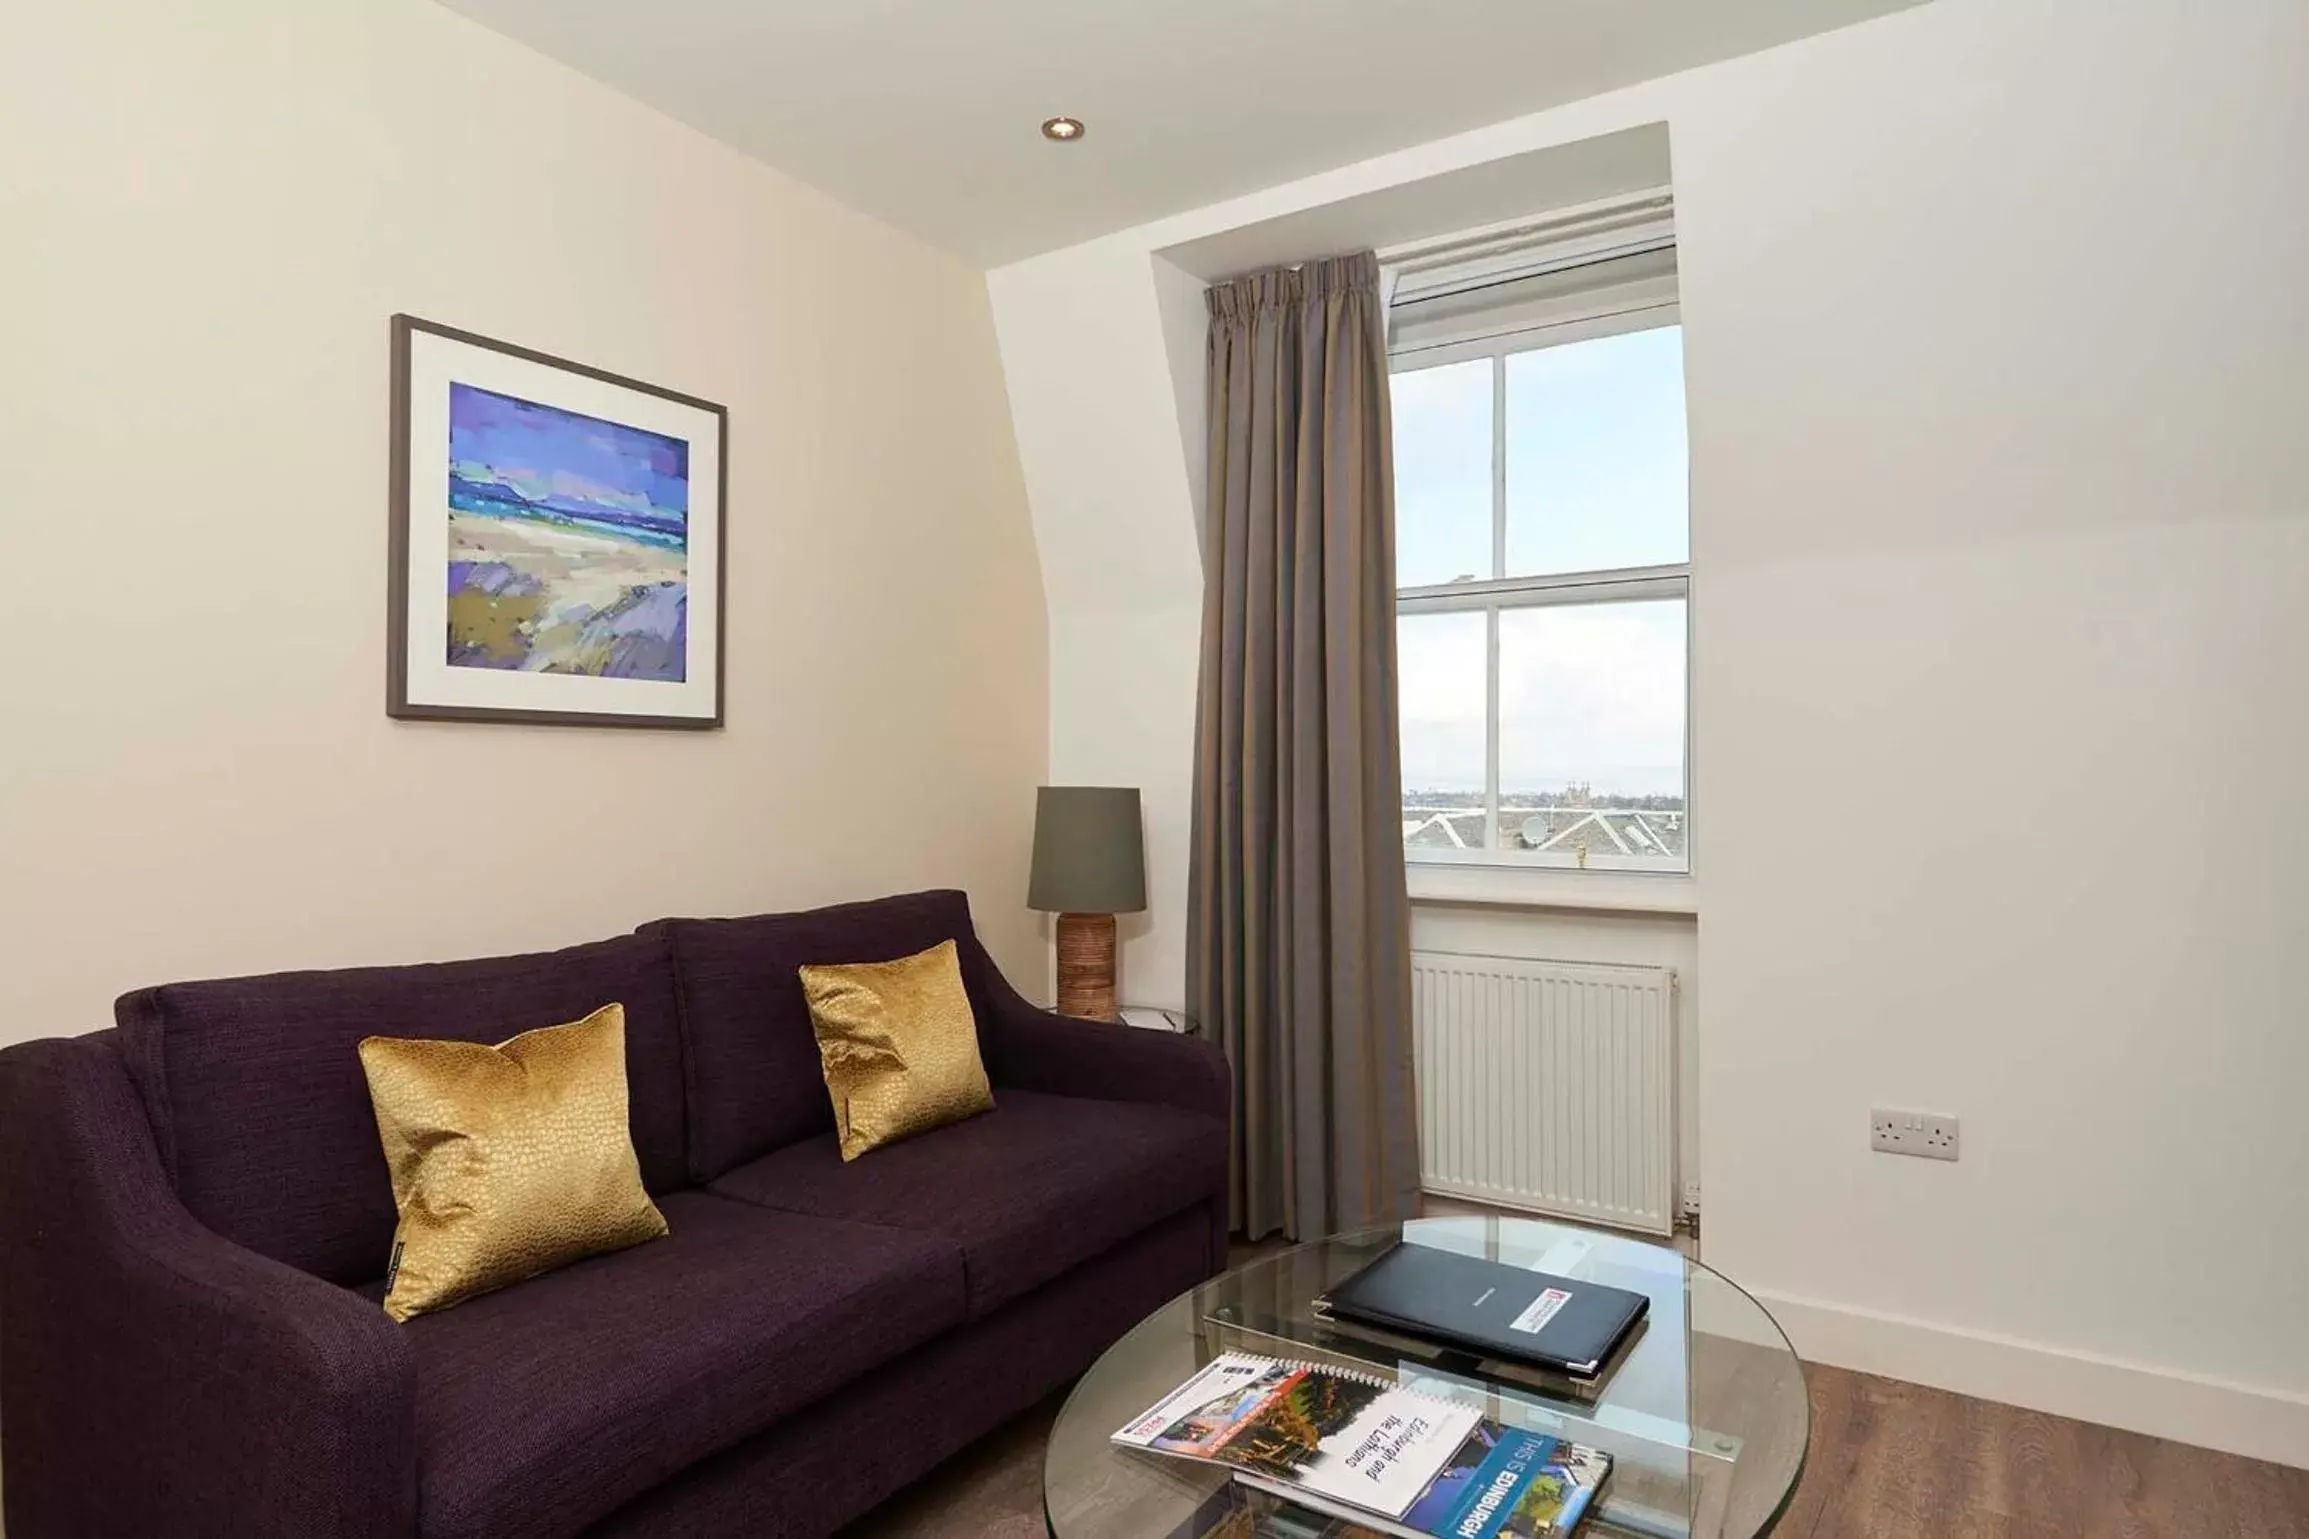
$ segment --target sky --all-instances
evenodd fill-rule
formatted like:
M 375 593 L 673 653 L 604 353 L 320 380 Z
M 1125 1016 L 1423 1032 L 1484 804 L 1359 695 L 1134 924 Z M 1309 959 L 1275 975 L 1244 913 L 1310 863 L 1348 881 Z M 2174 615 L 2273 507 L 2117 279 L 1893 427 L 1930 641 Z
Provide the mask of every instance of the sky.
M 1516 354 L 1506 365 L 1506 567 L 1495 573 L 1491 546 L 1492 362 L 1482 359 L 1393 375 L 1399 585 L 1684 562 L 1688 557 L 1687 472 L 1680 327 L 1668 327 Z M 1677 794 L 1683 790 L 1686 606 L 1677 600 L 1506 611 L 1501 615 L 1501 785 L 1504 793 L 1549 791 L 1583 780 L 1601 794 Z M 1484 783 L 1485 618 L 1467 613 L 1405 616 L 1399 628 L 1404 783 L 1408 790 L 1480 791 Z
M 549 501 L 568 513 L 600 508 L 684 518 L 688 507 L 688 444 L 681 439 L 453 382 L 450 387 L 450 465 L 465 480 L 507 484 L 531 502 Z

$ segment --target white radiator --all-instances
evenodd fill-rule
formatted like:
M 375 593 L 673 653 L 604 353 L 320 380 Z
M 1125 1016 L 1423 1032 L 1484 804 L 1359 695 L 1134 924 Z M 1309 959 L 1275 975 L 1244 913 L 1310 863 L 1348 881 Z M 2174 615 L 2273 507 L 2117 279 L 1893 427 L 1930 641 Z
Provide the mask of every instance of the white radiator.
M 1674 970 L 1415 952 L 1412 959 L 1423 1183 L 1430 1192 L 1664 1235 L 1673 1231 L 1676 1172 Z

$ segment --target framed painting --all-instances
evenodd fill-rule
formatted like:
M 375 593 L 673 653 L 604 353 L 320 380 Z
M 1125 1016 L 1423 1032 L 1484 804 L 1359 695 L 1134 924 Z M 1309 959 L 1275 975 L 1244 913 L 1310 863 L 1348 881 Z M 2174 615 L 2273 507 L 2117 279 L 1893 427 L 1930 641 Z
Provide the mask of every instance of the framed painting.
M 700 729 L 721 726 L 727 410 L 711 402 L 401 314 L 393 320 L 387 714 L 402 718 Z

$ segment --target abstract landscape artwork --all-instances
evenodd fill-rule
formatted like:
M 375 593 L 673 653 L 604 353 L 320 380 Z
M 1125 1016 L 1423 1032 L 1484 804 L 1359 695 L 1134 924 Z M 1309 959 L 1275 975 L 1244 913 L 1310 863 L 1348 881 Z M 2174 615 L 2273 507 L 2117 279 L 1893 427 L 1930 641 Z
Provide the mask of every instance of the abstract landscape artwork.
M 394 318 L 393 530 L 388 711 L 393 715 L 579 724 L 712 727 L 721 723 L 720 630 L 724 410 L 712 403 L 407 317 Z
M 681 440 L 459 383 L 450 384 L 446 662 L 455 666 L 681 681 L 686 665 L 686 541 L 688 444 Z

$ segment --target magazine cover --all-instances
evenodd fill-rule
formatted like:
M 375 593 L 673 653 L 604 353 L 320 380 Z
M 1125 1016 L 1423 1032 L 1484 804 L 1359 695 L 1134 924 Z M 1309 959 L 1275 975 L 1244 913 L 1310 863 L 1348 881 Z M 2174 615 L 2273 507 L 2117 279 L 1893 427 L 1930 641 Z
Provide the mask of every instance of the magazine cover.
M 1485 1421 L 1475 1429 L 1447 1469 L 1425 1490 L 1403 1517 L 1406 1526 L 1422 1533 L 1456 1539 L 1533 1538 L 1568 1534 L 1580 1523 L 1610 1467 L 1610 1457 L 1598 1450 L 1542 1434 L 1504 1429 Z
M 1585 1516 L 1612 1465 L 1609 1454 L 1542 1434 L 1504 1429 L 1489 1420 L 1479 1422 L 1446 1466 L 1396 1521 L 1383 1524 L 1389 1533 L 1424 1539 L 1554 1539 L 1571 1533 Z M 1283 1499 L 1306 1502 L 1314 1499 L 1282 1483 L 1246 1471 L 1238 1476 L 1243 1483 Z M 1362 1516 L 1342 1504 L 1331 1514 L 1348 1520 Z
M 1217 1463 L 1389 1518 L 1401 1517 L 1450 1463 L 1481 1420 L 1477 1408 L 1332 1368 L 1282 1362 L 1241 1353 L 1216 1359 L 1161 1402 L 1113 1436 L 1122 1445 Z

